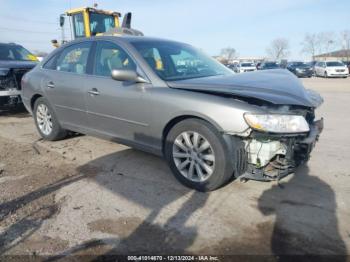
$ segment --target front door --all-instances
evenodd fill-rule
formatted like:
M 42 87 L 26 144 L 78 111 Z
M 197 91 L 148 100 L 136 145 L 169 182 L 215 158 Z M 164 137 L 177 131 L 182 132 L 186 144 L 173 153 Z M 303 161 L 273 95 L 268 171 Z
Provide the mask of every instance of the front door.
M 136 70 L 136 65 L 127 53 L 121 47 L 114 43 L 106 41 L 97 41 L 94 63 L 93 74 L 87 77 L 86 85 L 87 89 L 86 97 L 89 126 L 100 133 L 123 140 L 132 141 L 136 142 L 142 139 L 145 132 L 148 128 L 150 113 L 146 109 L 148 107 L 143 104 L 144 84 L 140 83 L 136 83 L 117 81 L 111 78 L 111 71 L 114 69 L 125 69 Z

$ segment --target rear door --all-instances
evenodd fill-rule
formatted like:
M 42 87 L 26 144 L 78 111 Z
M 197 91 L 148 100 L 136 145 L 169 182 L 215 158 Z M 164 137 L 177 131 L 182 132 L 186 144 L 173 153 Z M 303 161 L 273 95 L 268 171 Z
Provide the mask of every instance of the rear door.
M 148 128 L 151 114 L 150 115 L 149 105 L 144 105 L 143 95 L 145 91 L 144 84 L 140 83 L 117 81 L 111 78 L 111 71 L 114 69 L 123 69 L 136 70 L 136 64 L 126 51 L 114 42 L 104 41 L 97 41 L 95 52 L 94 66 L 92 75 L 88 76 L 86 84 L 87 90 L 86 96 L 89 126 L 91 129 L 108 136 L 135 142 L 143 140 L 142 136 Z
M 79 129 L 87 126 L 87 119 L 85 98 L 86 90 L 85 84 L 87 73 L 88 59 L 92 44 L 91 40 L 75 44 L 63 49 L 51 66 L 52 70 L 45 70 L 46 76 L 42 84 L 46 94 L 46 96 L 54 107 L 55 111 L 60 122 L 64 125 L 68 125 L 74 127 L 73 129 Z

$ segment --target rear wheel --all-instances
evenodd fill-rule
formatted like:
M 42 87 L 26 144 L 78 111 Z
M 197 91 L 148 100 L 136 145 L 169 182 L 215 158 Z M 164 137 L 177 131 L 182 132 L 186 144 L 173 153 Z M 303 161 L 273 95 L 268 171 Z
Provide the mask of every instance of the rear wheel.
M 38 131 L 43 139 L 53 141 L 62 139 L 67 136 L 67 131 L 62 128 L 61 127 L 54 112 L 49 104 L 45 98 L 41 97 L 35 101 L 34 108 L 33 112 L 36 126 Z
M 176 178 L 183 184 L 191 188 L 201 191 L 209 191 L 217 189 L 226 183 L 232 176 L 234 172 L 234 166 L 230 158 L 230 154 L 225 141 L 222 136 L 215 127 L 205 121 L 198 119 L 189 119 L 178 123 L 171 129 L 166 139 L 165 150 L 165 155 L 169 165 Z

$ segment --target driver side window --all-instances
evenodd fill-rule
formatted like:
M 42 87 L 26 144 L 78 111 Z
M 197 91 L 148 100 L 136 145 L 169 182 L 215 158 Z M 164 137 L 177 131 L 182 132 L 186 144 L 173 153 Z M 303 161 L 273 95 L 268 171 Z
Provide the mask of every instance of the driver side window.
M 121 48 L 117 45 L 111 42 L 99 41 L 98 43 L 97 41 L 95 60 L 93 75 L 104 76 L 111 76 L 111 71 L 114 69 L 123 69 L 136 70 L 136 65 L 127 53 Z

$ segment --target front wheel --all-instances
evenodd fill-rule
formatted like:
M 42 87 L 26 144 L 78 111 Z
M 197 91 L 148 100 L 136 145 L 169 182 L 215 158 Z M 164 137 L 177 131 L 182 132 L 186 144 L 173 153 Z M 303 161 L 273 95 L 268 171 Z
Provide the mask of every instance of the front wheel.
M 232 159 L 229 152 L 228 147 L 222 136 L 217 129 L 207 122 L 199 119 L 189 119 L 178 123 L 172 128 L 167 136 L 165 146 L 165 156 L 170 167 L 175 176 L 182 184 L 200 191 L 209 191 L 217 189 L 229 181 L 235 171 Z
M 42 138 L 46 140 L 53 141 L 62 139 L 67 136 L 67 131 L 61 128 L 61 127 L 54 112 L 49 104 L 45 98 L 41 97 L 35 101 L 33 113 L 36 126 L 38 131 Z
M 324 73 L 324 78 L 328 78 L 328 75 L 326 70 Z

